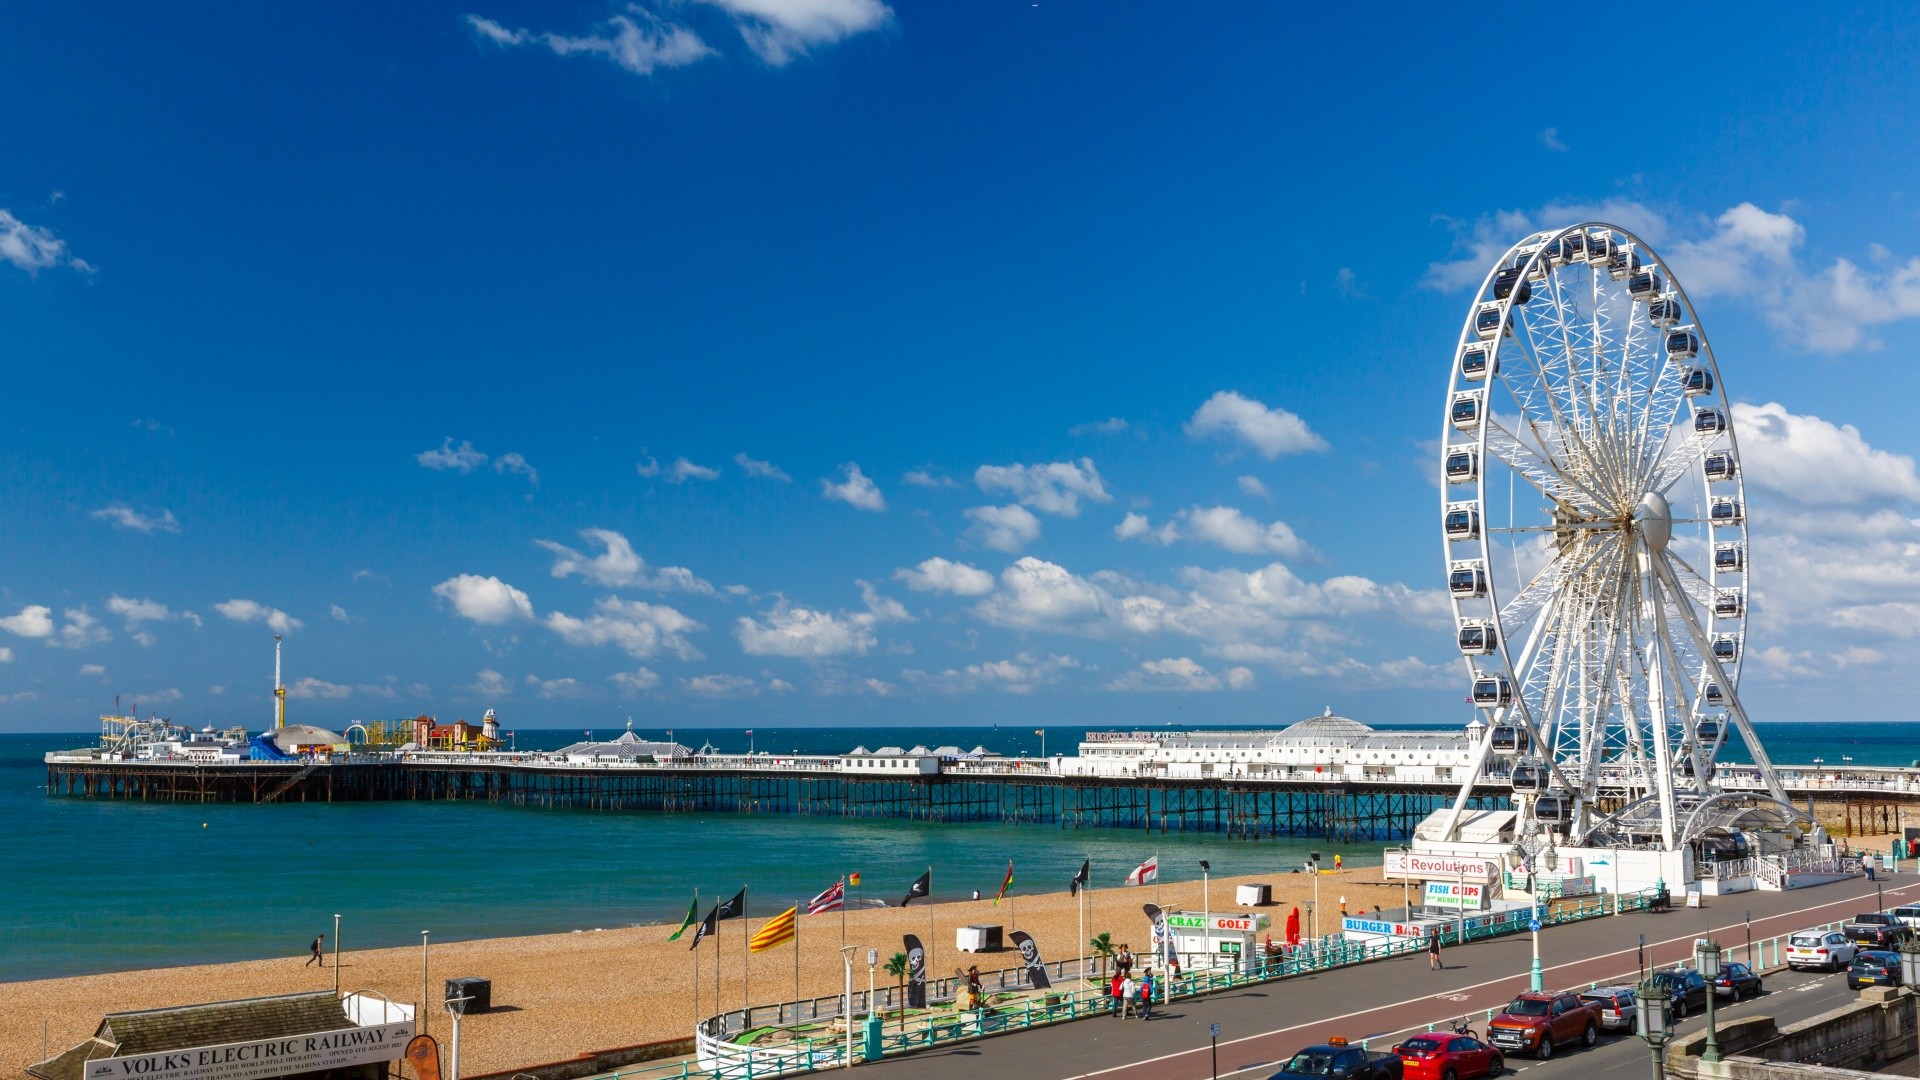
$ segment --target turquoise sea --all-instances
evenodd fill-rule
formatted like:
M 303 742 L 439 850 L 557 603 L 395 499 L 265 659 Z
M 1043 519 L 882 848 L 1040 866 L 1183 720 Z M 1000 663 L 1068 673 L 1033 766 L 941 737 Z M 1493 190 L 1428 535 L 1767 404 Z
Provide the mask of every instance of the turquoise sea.
M 405 946 L 430 929 L 435 940 L 556 932 L 678 920 L 697 886 L 703 898 L 749 886 L 750 911 L 771 913 L 824 888 L 846 871 L 862 872 L 865 894 L 897 903 L 914 877 L 931 865 L 935 900 L 993 891 L 1012 858 L 1016 893 L 1063 889 L 1083 858 L 1092 858 L 1096 885 L 1118 882 L 1135 864 L 1158 850 L 1165 880 L 1196 879 L 1202 857 L 1223 875 L 1296 867 L 1314 844 L 1037 826 L 931 825 L 895 821 L 561 810 L 460 803 L 173 805 L 48 797 L 42 754 L 90 742 L 86 734 L 0 736 L 0 981 L 134 968 L 298 954 L 341 913 L 347 947 Z M 1857 764 L 1907 765 L 1920 756 L 1920 724 L 1762 724 L 1763 739 L 1776 763 L 1854 760 Z M 859 744 L 981 745 L 1008 755 L 1041 750 L 1033 729 L 972 727 L 943 729 L 757 729 L 754 746 L 782 752 L 840 752 Z M 743 731 L 678 731 L 679 742 L 747 750 Z M 518 732 L 520 748 L 555 748 L 580 737 L 569 732 Z M 1049 728 L 1048 749 L 1072 748 L 1083 732 Z M 1342 851 L 1352 865 L 1378 862 L 1372 846 Z

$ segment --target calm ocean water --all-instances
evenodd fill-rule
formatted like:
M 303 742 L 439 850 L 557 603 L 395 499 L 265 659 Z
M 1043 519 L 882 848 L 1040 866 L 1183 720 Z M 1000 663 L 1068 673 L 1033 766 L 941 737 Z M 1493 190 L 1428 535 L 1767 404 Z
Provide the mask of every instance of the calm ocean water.
M 558 810 L 459 803 L 169 805 L 46 797 L 43 753 L 90 742 L 87 735 L 0 735 L 0 960 L 0 981 L 154 966 L 295 955 L 340 912 L 348 947 L 407 945 L 425 928 L 438 940 L 582 930 L 679 919 L 697 885 L 703 897 L 749 885 L 752 911 L 771 913 L 826 887 L 845 871 L 862 872 L 866 894 L 897 902 L 914 876 L 933 866 L 935 900 L 997 889 L 1008 859 L 1015 861 L 1015 893 L 1062 889 L 1083 858 L 1092 857 L 1096 884 L 1113 883 L 1158 849 L 1165 880 L 1194 879 L 1204 857 L 1223 875 L 1296 867 L 1313 844 L 1035 826 L 929 825 L 894 821 Z M 1920 756 L 1920 724 L 1763 724 L 1762 736 L 1775 762 L 1854 759 L 1857 764 L 1908 765 Z M 1004 754 L 1040 752 L 1033 729 L 975 729 L 757 729 L 757 749 L 807 753 L 841 752 L 857 744 L 985 745 Z M 741 731 L 679 731 L 680 742 L 745 751 L 748 737 Z M 520 748 L 552 748 L 578 738 L 578 732 L 519 732 Z M 1048 750 L 1072 748 L 1081 731 L 1048 729 Z M 1350 864 L 1378 862 L 1377 847 L 1343 849 Z

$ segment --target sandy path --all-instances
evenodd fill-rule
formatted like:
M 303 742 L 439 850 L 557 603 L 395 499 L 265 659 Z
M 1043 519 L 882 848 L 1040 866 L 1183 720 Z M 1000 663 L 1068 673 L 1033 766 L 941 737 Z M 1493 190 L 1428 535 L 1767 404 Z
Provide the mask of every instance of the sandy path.
M 473 1075 L 570 1057 L 581 1052 L 686 1036 L 697 1016 L 714 1013 L 714 944 L 702 944 L 696 1000 L 693 958 L 685 943 L 665 941 L 672 927 L 651 927 L 434 944 L 428 961 L 433 995 L 446 977 L 491 977 L 495 1011 L 463 1022 L 463 1073 Z M 41 1059 L 43 1021 L 48 1046 L 56 1053 L 90 1036 L 103 1013 L 333 987 L 334 971 L 302 966 L 304 957 L 0 983 L 0 1060 L 7 1074 Z M 1015 951 L 976 957 L 954 950 L 956 927 L 990 922 L 1033 934 L 1047 960 L 1072 958 L 1076 936 L 1076 902 L 1064 893 L 1020 896 L 995 908 L 987 899 L 847 912 L 845 943 L 858 946 L 855 985 L 865 989 L 865 948 L 879 948 L 882 960 L 901 949 L 901 934 L 918 933 L 931 944 L 930 974 L 944 976 L 971 962 L 988 971 L 1017 964 Z M 1086 933 L 1107 932 L 1141 950 L 1150 938 L 1141 903 L 1201 909 L 1201 883 L 1094 889 Z M 421 952 L 417 947 L 347 953 L 342 960 L 343 989 L 374 989 L 400 1002 L 421 999 Z M 840 916 L 833 913 L 802 919 L 800 993 L 806 997 L 840 993 L 843 977 Z M 1321 876 L 1321 902 L 1333 914 L 1343 893 L 1354 911 L 1401 904 L 1402 887 L 1382 884 L 1377 866 Z M 1312 878 L 1285 869 L 1215 881 L 1210 892 L 1216 910 L 1231 910 L 1234 884 L 1258 880 L 1274 885 L 1276 904 L 1266 910 L 1279 938 L 1290 906 L 1312 898 Z M 756 1004 L 791 999 L 795 991 L 794 948 L 785 945 L 752 957 L 748 984 Z M 742 1003 L 743 922 L 721 923 L 722 1005 L 737 1009 Z M 442 1012 L 430 1017 L 431 1032 L 444 1039 L 449 1021 Z

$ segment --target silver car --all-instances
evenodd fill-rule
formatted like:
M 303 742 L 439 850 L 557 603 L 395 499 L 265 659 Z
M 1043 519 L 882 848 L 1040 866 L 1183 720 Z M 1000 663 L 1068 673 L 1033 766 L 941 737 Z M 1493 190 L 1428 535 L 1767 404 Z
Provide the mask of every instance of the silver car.
M 1637 1007 L 1634 988 L 1625 986 L 1610 986 L 1596 988 L 1579 994 L 1582 999 L 1596 1004 L 1599 1010 L 1601 1028 L 1610 1032 L 1634 1031 L 1637 1019 Z

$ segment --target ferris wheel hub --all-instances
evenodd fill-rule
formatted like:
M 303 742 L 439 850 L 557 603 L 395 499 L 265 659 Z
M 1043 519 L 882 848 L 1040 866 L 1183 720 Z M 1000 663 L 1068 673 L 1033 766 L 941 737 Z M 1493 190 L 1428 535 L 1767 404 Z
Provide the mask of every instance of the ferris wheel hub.
M 1645 543 L 1654 550 L 1663 550 L 1667 545 L 1672 535 L 1672 512 L 1668 500 L 1658 492 L 1648 492 L 1642 497 L 1634 514 L 1635 523 Z

